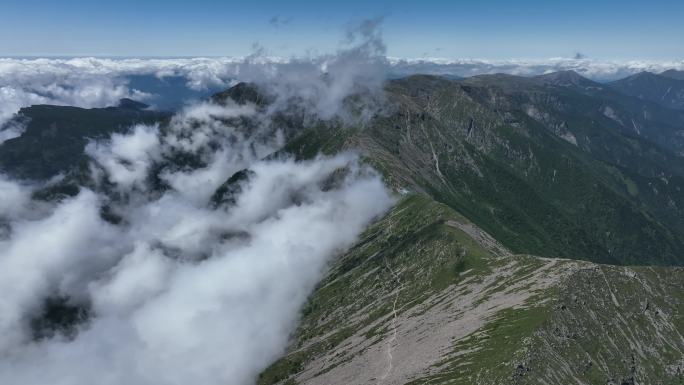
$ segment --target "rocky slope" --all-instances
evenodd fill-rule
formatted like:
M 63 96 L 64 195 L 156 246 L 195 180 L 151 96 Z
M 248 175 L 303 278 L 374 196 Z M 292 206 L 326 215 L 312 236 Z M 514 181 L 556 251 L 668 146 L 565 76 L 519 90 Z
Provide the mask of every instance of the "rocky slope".
M 288 352 L 261 375 L 260 384 L 644 384 L 674 384 L 684 381 L 684 288 L 681 284 L 684 270 L 678 268 L 622 267 L 512 254 L 481 230 L 454 211 L 421 195 L 405 196 L 389 215 L 369 229 L 358 244 L 334 263 L 327 278 L 321 282 L 304 310 L 300 327 Z

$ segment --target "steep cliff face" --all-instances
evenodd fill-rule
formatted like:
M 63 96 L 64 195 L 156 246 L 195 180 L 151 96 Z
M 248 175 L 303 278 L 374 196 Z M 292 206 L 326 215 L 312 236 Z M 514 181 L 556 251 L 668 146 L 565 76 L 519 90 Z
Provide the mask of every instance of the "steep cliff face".
M 645 139 L 627 136 L 611 123 L 592 124 L 594 118 L 581 118 L 583 113 L 594 114 L 599 106 L 594 97 L 556 86 L 548 86 L 538 80 L 505 76 L 455 82 L 430 76 L 416 76 L 391 82 L 386 89 L 391 112 L 369 122 L 366 126 L 349 129 L 319 127 L 308 130 L 290 143 L 287 150 L 304 158 L 321 151 L 333 153 L 343 148 L 361 150 L 375 167 L 382 171 L 390 185 L 424 193 L 460 212 L 515 252 L 557 257 L 577 258 L 600 262 L 628 264 L 680 264 L 684 251 L 682 199 L 684 161 L 673 153 Z M 574 110 L 561 113 L 529 100 L 561 98 L 567 99 L 556 103 L 571 105 Z M 592 132 L 592 139 L 584 138 L 583 132 Z M 567 120 L 568 114 L 577 118 L 573 122 Z M 583 146 L 585 139 L 595 144 Z M 569 139 L 572 134 L 578 143 Z

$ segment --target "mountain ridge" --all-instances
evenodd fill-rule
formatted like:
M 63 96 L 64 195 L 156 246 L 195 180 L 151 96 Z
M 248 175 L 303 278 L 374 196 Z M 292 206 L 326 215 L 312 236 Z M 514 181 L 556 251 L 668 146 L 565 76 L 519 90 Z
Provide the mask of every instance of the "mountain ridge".
M 288 157 L 303 160 L 355 150 L 382 175 L 385 183 L 398 197 L 394 208 L 368 228 L 354 246 L 334 259 L 302 310 L 299 326 L 286 352 L 259 376 L 258 384 L 412 384 L 437 383 L 504 384 L 583 383 L 627 384 L 636 383 L 669 384 L 684 380 L 684 291 L 681 285 L 684 261 L 683 162 L 673 148 L 661 145 L 647 133 L 629 132 L 619 122 L 642 108 L 666 111 L 673 127 L 679 125 L 676 112 L 585 80 L 572 72 L 538 78 L 494 74 L 456 80 L 424 75 L 391 80 L 384 86 L 387 108 L 369 120 L 351 124 L 341 120 L 311 121 L 289 112 L 276 116 L 276 123 L 284 128 L 284 147 L 267 158 Z M 88 118 L 116 117 L 94 134 L 104 137 L 146 119 L 164 130 L 170 117 L 133 109 L 112 108 L 88 110 L 38 105 L 22 111 L 17 120 L 39 113 L 23 136 L 0 146 L 0 153 L 27 154 L 18 144 L 30 139 L 37 151 L 49 143 L 52 123 L 69 132 L 64 138 L 78 159 L 33 172 L 44 177 L 67 172 L 59 191 L 73 196 L 87 160 L 81 146 L 94 135 L 88 129 Z M 240 83 L 210 98 L 215 103 L 231 103 L 266 108 L 272 99 L 255 84 Z M 247 168 L 234 173 L 211 196 L 212 209 L 234 204 L 234 194 L 249 183 L 254 172 Z M 151 173 L 202 162 L 186 157 L 168 157 L 169 165 L 160 165 Z M 46 156 L 15 158 L 38 169 L 51 157 Z M 36 193 L 39 199 L 62 199 L 50 189 Z M 117 217 L 104 206 L 100 215 L 114 225 Z M 677 135 L 677 130 L 653 130 L 664 135 Z
M 625 94 L 634 96 L 644 100 L 648 100 L 659 104 L 666 107 L 679 110 L 684 109 L 684 80 L 669 76 L 666 74 L 656 74 L 649 72 L 640 72 L 632 76 L 609 83 L 609 86 Z
M 86 159 L 84 149 L 89 139 L 103 138 L 115 133 L 125 132 L 134 124 L 151 124 L 161 122 L 170 118 L 171 112 L 147 110 L 147 105 L 128 99 L 123 99 L 119 106 L 88 109 L 68 106 L 38 105 L 21 108 L 13 119 L 25 129 L 20 136 L 6 141 L 0 145 L 0 168 L 13 176 L 31 180 L 45 180 L 77 167 Z

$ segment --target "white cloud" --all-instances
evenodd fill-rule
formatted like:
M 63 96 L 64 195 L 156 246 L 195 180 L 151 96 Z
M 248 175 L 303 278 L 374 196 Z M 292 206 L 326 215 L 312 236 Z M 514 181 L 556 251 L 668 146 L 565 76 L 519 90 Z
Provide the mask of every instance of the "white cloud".
M 152 163 L 160 158 L 160 146 L 157 126 L 150 127 L 143 125 L 138 125 L 131 128 L 132 132 L 127 135 L 114 133 L 108 143 L 91 143 L 85 148 L 86 153 L 93 157 L 101 167 L 105 169 L 109 181 L 123 189 L 130 189 L 135 186 L 141 188 L 145 187 L 146 178 Z
M 30 187 L 11 180 L 6 176 L 0 173 L 0 197 L 3 197 L 0 200 L 0 222 L 3 219 L 14 219 L 25 210 L 30 201 L 31 188 Z
M 350 245 L 368 222 L 388 208 L 391 201 L 379 177 L 358 164 L 355 155 L 347 154 L 305 162 L 283 161 L 255 161 L 250 168 L 255 173 L 231 208 L 212 210 L 206 201 L 200 204 L 171 189 L 158 199 L 116 207 L 127 225 L 113 227 L 99 218 L 101 200 L 89 190 L 58 205 L 50 215 L 37 220 L 13 223 L 13 238 L 2 243 L 0 284 L 6 294 L 1 302 L 3 343 L 0 352 L 6 358 L 0 361 L 0 382 L 30 384 L 50 382 L 60 384 L 183 384 L 193 380 L 205 384 L 247 384 L 285 348 L 289 333 L 294 329 L 298 310 L 324 270 L 328 259 Z M 24 320 L 38 312 L 41 299 L 58 292 L 91 304 L 94 316 L 72 341 L 58 336 L 32 344 Z M 333 171 L 346 167 L 352 171 L 336 189 L 321 188 Z
M 0 204 L 0 215 L 8 226 L 0 242 L 0 291 L 0 383 L 32 385 L 48 383 L 70 385 L 91 384 L 251 384 L 259 373 L 284 351 L 303 303 L 325 271 L 328 261 L 351 245 L 368 223 L 391 207 L 392 200 L 379 175 L 360 162 L 357 154 L 347 153 L 304 161 L 264 158 L 284 146 L 286 133 L 272 114 L 288 113 L 277 108 L 296 107 L 321 120 L 350 115 L 345 104 L 348 97 L 360 90 L 372 95 L 382 83 L 352 66 L 375 58 L 349 50 L 325 61 L 335 68 L 324 75 L 319 65 L 275 68 L 286 76 L 268 89 L 279 103 L 271 109 L 248 105 L 202 103 L 184 108 L 166 126 L 132 126 L 129 132 L 87 145 L 95 181 L 73 198 L 44 204 L 30 199 L 31 187 L 0 177 L 0 191 L 8 200 Z M 30 320 L 40 316 L 45 299 L 56 296 L 69 298 L 69 303 L 88 309 L 89 318 L 72 334 L 57 333 L 35 341 Z M 248 176 L 231 189 L 231 203 L 217 205 L 210 200 L 215 190 L 235 172 L 248 168 Z M 120 218 L 116 225 L 103 220 L 101 213 L 104 207 Z M 168 184 L 163 188 L 147 183 L 154 176 Z M 197 158 L 196 163 L 183 161 L 185 156 Z M 305 90 L 294 90 L 301 83 Z
M 28 338 L 25 316 L 35 311 L 41 305 L 40 301 L 49 295 L 74 295 L 79 298 L 79 290 L 83 289 L 84 276 L 90 275 L 93 267 L 106 266 L 113 262 L 113 258 L 119 248 L 117 231 L 100 219 L 97 205 L 98 199 L 94 193 L 84 190 L 82 193 L 58 206 L 48 215 L 38 220 L 24 219 L 13 221 L 11 225 L 11 238 L 0 241 L 0 290 L 8 295 L 0 297 L 0 333 L 3 337 L 0 341 L 0 350 L 3 355 L 17 348 L 19 344 L 28 342 Z

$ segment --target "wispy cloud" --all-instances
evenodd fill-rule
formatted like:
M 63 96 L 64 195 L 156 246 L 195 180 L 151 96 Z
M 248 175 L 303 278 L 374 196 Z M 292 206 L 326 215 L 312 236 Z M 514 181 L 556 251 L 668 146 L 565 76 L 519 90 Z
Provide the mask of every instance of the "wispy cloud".
M 293 22 L 294 18 L 292 17 L 284 17 L 280 15 L 274 15 L 274 16 L 270 18 L 268 22 L 272 27 L 279 28 L 287 26 Z

